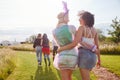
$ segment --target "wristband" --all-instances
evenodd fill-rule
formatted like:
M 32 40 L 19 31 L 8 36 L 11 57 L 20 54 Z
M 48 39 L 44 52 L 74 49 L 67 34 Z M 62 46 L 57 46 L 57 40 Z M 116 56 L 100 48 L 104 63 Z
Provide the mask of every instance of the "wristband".
M 93 45 L 91 49 L 92 50 L 93 49 L 95 45 Z
M 93 53 L 95 51 L 97 47 L 96 46 L 95 44 L 92 49 Z

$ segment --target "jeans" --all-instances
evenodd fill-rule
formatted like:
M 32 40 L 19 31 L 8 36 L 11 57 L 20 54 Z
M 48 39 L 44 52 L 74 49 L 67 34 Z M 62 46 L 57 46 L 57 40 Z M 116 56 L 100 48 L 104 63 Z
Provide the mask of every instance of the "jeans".
M 41 63 L 42 61 L 42 47 L 41 46 L 37 46 L 35 47 L 36 53 L 37 61 Z

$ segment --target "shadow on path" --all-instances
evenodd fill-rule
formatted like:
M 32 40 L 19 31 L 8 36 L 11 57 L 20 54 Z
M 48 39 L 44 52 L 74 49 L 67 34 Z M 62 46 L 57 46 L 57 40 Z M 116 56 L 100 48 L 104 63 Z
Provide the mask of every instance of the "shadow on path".
M 35 76 L 33 80 L 58 80 L 57 76 L 56 76 L 51 67 L 47 66 L 46 67 L 38 66 L 37 70 L 36 71 Z

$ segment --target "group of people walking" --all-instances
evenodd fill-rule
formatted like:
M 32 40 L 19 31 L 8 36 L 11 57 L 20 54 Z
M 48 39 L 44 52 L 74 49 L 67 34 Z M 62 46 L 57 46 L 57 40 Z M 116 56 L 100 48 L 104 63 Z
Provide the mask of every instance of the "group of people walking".
M 57 55 L 55 56 L 54 63 L 53 63 L 55 68 L 59 70 L 61 75 L 61 79 L 64 80 L 72 80 L 72 72 L 78 65 L 81 74 L 82 80 L 90 80 L 90 72 L 95 65 L 97 64 L 98 67 L 100 67 L 100 54 L 98 42 L 98 35 L 96 29 L 94 27 L 94 15 L 91 13 L 87 11 L 81 11 L 78 13 L 80 26 L 77 31 L 74 25 L 68 25 L 69 19 L 69 11 L 67 7 L 67 3 L 63 2 L 65 11 L 58 14 L 57 19 L 58 17 L 58 23 L 56 27 L 53 31 L 53 35 L 55 40 L 59 47 L 57 51 Z
M 39 33 L 37 37 L 34 42 L 33 47 L 36 52 L 36 54 L 38 65 L 42 65 L 42 52 L 44 55 L 44 61 L 46 65 L 50 66 L 51 62 L 50 61 L 50 56 L 49 58 L 50 51 L 49 40 L 47 36 L 47 34 L 43 34 L 43 36 Z
M 67 7 L 67 3 L 63 2 L 64 6 L 64 12 L 60 12 L 57 17 L 58 19 L 58 23 L 56 27 L 53 31 L 53 35 L 55 43 L 53 43 L 53 57 L 54 62 L 53 63 L 54 67 L 60 71 L 61 77 L 62 80 L 72 80 L 72 73 L 74 69 L 78 66 L 81 74 L 82 80 L 90 80 L 90 72 L 95 65 L 96 65 L 96 63 L 99 68 L 101 63 L 100 58 L 100 54 L 98 42 L 98 35 L 96 30 L 94 27 L 94 15 L 91 13 L 87 11 L 80 11 L 78 14 L 80 26 L 79 26 L 78 30 L 76 29 L 74 25 L 68 25 L 69 19 L 69 11 Z M 48 39 L 46 34 L 43 35 L 43 37 L 41 37 L 41 34 L 38 34 L 38 36 L 34 43 L 33 48 L 34 46 L 37 56 L 38 64 L 41 65 L 42 63 L 42 53 L 44 53 L 44 60 L 46 65 L 47 65 L 47 61 L 48 59 L 48 64 L 50 67 L 50 62 L 49 53 L 50 55 L 49 39 Z M 56 45 L 54 45 L 54 44 L 58 44 Z M 56 55 L 54 54 L 57 53 Z

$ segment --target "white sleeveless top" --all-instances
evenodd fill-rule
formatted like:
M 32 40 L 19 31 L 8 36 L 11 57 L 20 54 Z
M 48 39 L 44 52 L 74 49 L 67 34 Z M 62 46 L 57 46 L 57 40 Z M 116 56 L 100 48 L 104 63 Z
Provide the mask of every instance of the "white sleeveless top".
M 94 37 L 93 37 L 91 28 L 88 29 L 90 29 L 87 35 L 86 34 L 86 30 L 87 32 L 86 28 L 87 29 L 86 27 L 84 28 L 85 30 L 84 34 L 85 33 L 84 35 L 87 37 L 82 37 L 82 42 L 84 42 L 88 44 L 92 45 L 96 44 L 94 42 Z M 89 38 L 89 36 L 90 36 L 90 37 Z

